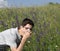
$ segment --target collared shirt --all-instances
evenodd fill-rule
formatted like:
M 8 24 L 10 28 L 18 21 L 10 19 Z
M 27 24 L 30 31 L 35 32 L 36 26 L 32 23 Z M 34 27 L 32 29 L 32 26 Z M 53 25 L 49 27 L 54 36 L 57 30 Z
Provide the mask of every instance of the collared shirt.
M 0 32 L 0 45 L 4 45 L 5 44 L 10 46 L 11 47 L 17 47 L 16 39 L 17 41 L 17 39 L 21 39 L 21 37 L 18 32 L 18 29 L 16 28 L 12 28 L 8 29 L 4 31 Z

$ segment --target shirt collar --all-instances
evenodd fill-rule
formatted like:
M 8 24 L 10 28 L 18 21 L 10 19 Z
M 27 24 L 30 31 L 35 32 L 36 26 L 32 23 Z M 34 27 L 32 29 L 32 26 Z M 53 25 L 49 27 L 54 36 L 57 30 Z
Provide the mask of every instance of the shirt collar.
M 16 33 L 20 40 L 21 36 L 18 31 L 18 27 L 16 27 Z

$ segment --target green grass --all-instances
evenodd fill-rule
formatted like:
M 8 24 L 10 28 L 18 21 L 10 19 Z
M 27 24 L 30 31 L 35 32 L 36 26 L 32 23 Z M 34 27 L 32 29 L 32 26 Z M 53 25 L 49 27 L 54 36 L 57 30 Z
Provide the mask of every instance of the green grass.
M 18 26 L 16 19 L 17 20 L 18 20 L 20 24 L 22 20 L 27 17 L 28 18 L 32 19 L 34 21 L 35 25 L 35 26 L 33 30 L 33 32 L 31 38 L 29 39 L 27 41 L 29 40 L 30 42 L 31 43 L 26 42 L 25 47 L 24 45 L 23 51 L 59 51 L 60 49 L 60 4 L 52 4 L 50 5 L 38 7 L 34 7 L 24 8 L 12 8 L 8 9 L 10 8 L 0 9 L 0 32 L 4 30 L 9 28 Z

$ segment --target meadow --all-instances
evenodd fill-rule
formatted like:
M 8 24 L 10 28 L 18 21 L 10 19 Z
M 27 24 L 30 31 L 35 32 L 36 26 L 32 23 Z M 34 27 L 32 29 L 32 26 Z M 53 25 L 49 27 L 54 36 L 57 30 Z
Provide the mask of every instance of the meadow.
M 31 37 L 32 38 L 29 38 L 25 44 L 24 49 L 23 47 L 23 51 L 60 51 L 60 4 L 49 4 L 45 6 L 43 6 L 37 7 L 39 6 L 35 7 L 29 7 L 25 8 L 27 7 L 21 8 L 0 8 L 0 33 L 2 31 L 13 27 L 14 29 L 17 25 L 18 27 L 20 22 L 21 23 L 23 19 L 27 17 L 28 18 L 32 19 L 34 21 L 35 27 L 34 26 L 33 31 Z

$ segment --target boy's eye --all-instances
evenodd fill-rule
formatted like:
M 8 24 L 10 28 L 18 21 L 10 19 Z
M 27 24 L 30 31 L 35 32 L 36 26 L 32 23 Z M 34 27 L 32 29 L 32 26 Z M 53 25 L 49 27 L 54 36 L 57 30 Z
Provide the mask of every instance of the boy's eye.
M 33 30 L 31 28 L 25 27 L 25 29 L 28 29 Z

